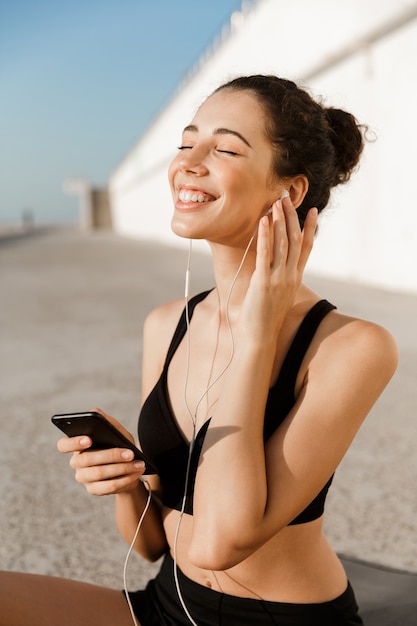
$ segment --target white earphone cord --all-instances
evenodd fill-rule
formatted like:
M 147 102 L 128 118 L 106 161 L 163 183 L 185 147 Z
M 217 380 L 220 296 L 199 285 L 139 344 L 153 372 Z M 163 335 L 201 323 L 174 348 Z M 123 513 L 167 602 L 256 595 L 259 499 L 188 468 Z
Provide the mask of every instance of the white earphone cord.
M 232 292 L 255 236 L 256 230 L 250 240 L 244 253 L 240 264 L 230 286 L 226 301 L 226 306 L 225 310 L 228 329 L 231 342 L 231 353 L 228 361 L 223 369 L 215 379 L 210 383 L 201 396 L 198 401 L 193 415 L 187 400 L 187 391 L 189 375 L 190 359 L 190 331 L 189 304 L 189 293 L 191 264 L 192 242 L 190 238 L 185 284 L 185 310 L 187 333 L 186 372 L 184 384 L 184 398 L 186 407 L 193 425 L 192 437 L 190 443 L 187 463 L 184 492 L 180 514 L 177 525 L 174 540 L 174 576 L 176 588 L 180 602 L 187 617 L 193 626 L 198 626 L 190 614 L 183 598 L 178 577 L 177 556 L 177 546 L 180 528 L 185 511 L 192 454 L 194 448 L 196 432 L 196 417 L 198 408 L 203 399 L 218 380 L 222 377 L 229 367 L 234 355 L 234 339 L 229 314 L 229 306 Z
M 147 501 L 141 516 L 138 522 L 136 530 L 125 559 L 123 571 L 123 578 L 124 590 L 126 598 L 132 618 L 134 626 L 139 626 L 130 600 L 127 582 L 127 570 L 128 562 L 130 557 L 141 527 L 145 516 L 148 509 L 150 505 L 152 494 L 151 487 L 149 483 L 146 479 L 142 479 L 142 481 L 146 486 L 148 492 Z

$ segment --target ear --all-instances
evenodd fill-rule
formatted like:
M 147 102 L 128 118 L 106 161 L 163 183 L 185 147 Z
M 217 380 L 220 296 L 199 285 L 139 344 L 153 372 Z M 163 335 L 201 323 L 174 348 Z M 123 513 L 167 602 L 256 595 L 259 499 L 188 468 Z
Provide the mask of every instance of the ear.
M 309 187 L 309 183 L 307 177 L 303 175 L 299 175 L 287 181 L 288 186 L 286 187 L 290 195 L 292 203 L 296 209 L 301 205 L 307 192 Z

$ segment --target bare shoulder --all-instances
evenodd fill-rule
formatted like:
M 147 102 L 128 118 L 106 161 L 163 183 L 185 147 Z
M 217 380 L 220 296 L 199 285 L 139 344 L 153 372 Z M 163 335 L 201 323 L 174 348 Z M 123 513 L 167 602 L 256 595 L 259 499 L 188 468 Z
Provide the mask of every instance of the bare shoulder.
M 340 367 L 345 367 L 347 374 L 352 367 L 358 372 L 377 374 L 380 381 L 384 387 L 395 372 L 398 362 L 398 351 L 395 339 L 389 331 L 380 325 L 363 319 L 353 317 L 334 311 L 325 318 L 319 339 L 320 343 L 316 353 L 322 367 L 324 361 L 334 364 L 340 363 Z
M 162 371 L 169 345 L 184 306 L 184 299 L 179 299 L 159 306 L 150 312 L 147 316 L 144 323 L 143 336 L 142 373 L 142 399 L 146 398 L 157 381 Z
M 147 342 L 151 341 L 154 348 L 158 349 L 159 347 L 166 350 L 177 325 L 180 317 L 185 305 L 184 299 L 177 299 L 163 304 L 152 310 L 147 316 L 144 323 L 144 341 Z
M 398 361 L 398 353 L 396 343 L 390 332 L 376 323 L 348 316 L 333 310 L 322 321 L 310 346 L 304 367 L 300 372 L 298 400 L 298 409 L 301 415 L 314 416 L 314 424 L 320 419 L 332 433 L 338 432 L 346 434 L 345 442 L 349 445 L 359 427 L 391 379 L 396 369 Z
M 145 320 L 145 328 L 151 332 L 156 328 L 160 329 L 161 325 L 171 324 L 175 327 L 178 322 L 181 313 L 185 306 L 184 299 L 182 298 L 167 302 L 153 309 L 147 316 Z

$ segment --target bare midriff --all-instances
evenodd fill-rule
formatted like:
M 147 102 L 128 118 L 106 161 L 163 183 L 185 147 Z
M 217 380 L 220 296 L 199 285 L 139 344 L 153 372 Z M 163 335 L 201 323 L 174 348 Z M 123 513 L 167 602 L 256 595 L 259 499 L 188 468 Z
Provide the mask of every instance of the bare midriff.
M 286 527 L 242 562 L 226 571 L 212 571 L 198 568 L 188 560 L 187 549 L 192 530 L 193 517 L 185 514 L 182 519 L 177 544 L 177 565 L 184 575 L 196 582 L 217 591 L 240 597 L 256 598 L 270 601 L 305 604 L 326 602 L 336 598 L 346 590 L 347 584 L 346 574 L 337 556 L 330 546 L 323 532 L 323 518 L 302 524 Z M 172 556 L 174 556 L 174 540 L 180 512 L 170 509 L 164 509 L 164 526 Z

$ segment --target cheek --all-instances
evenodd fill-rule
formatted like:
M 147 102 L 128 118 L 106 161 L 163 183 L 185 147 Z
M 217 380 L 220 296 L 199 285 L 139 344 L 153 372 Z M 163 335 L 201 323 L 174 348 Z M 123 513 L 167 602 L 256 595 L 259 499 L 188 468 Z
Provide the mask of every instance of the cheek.
M 235 193 L 239 196 L 242 203 L 249 206 L 256 213 L 259 208 L 260 214 L 264 206 L 269 207 L 276 198 L 274 198 L 271 189 L 267 184 L 266 177 L 262 174 L 255 172 L 246 172 L 244 176 L 239 177 L 234 186 Z

